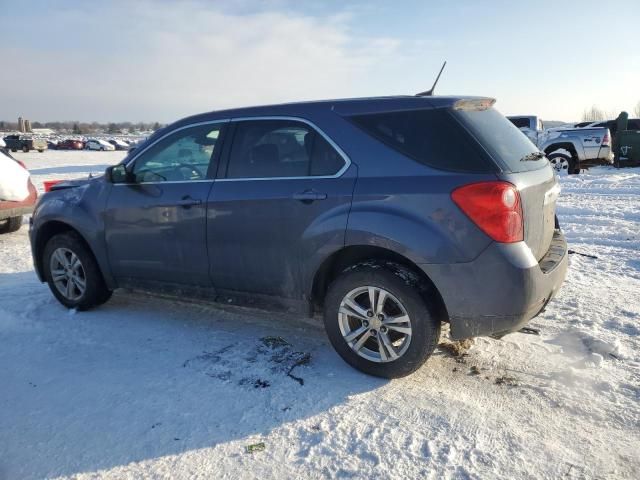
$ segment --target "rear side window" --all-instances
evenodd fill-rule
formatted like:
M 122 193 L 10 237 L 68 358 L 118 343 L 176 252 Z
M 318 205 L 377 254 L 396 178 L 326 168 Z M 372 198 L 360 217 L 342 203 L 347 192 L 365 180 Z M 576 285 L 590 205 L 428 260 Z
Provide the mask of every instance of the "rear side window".
M 494 159 L 504 165 L 505 168 L 514 173 L 539 169 L 547 165 L 548 161 L 544 157 L 534 160 L 521 161 L 525 156 L 539 150 L 528 137 L 499 112 L 492 108 L 480 110 L 452 110 L 453 114 L 463 124 Z
M 238 121 L 232 145 L 227 172 L 227 178 L 284 178 L 314 176 L 333 176 L 345 165 L 344 160 L 328 142 L 310 126 L 301 122 L 286 120 L 249 120 Z
M 426 109 L 422 110 L 401 111 L 359 115 L 348 117 L 367 133 L 403 154 L 421 163 L 435 168 L 454 171 L 479 173 L 495 170 L 483 156 L 468 133 L 443 109 Z
M 509 121 L 514 124 L 517 128 L 529 128 L 530 126 L 530 122 L 528 118 L 509 118 Z

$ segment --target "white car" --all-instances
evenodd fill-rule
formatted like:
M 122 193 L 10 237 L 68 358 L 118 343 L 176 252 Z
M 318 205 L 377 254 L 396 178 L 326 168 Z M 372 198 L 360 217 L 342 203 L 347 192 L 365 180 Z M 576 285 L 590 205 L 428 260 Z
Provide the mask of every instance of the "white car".
M 91 139 L 86 142 L 85 147 L 86 150 L 109 151 L 115 151 L 115 146 L 104 140 L 100 139 Z

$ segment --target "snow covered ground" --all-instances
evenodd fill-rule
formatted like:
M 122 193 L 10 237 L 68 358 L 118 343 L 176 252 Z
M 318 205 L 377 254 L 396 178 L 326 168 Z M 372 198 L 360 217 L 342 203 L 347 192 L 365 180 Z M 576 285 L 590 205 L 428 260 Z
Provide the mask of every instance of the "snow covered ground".
M 558 215 L 573 250 L 598 258 L 571 254 L 569 276 L 558 298 L 530 325 L 541 330 L 540 336 L 516 333 L 499 340 L 478 339 L 464 355 L 456 357 L 443 347 L 414 376 L 389 382 L 363 375 L 345 365 L 333 351 L 318 321 L 233 307 L 189 303 L 118 291 L 109 303 L 93 312 L 71 313 L 59 305 L 33 272 L 26 227 L 0 239 L 0 479 L 43 478 L 488 478 L 640 478 L 640 169 L 618 170 L 601 168 L 564 180 Z M 44 179 L 71 178 L 99 172 L 122 157 L 122 152 L 54 152 L 15 154 L 29 166 L 39 189 Z M 247 453 L 248 446 L 262 443 L 265 449 Z

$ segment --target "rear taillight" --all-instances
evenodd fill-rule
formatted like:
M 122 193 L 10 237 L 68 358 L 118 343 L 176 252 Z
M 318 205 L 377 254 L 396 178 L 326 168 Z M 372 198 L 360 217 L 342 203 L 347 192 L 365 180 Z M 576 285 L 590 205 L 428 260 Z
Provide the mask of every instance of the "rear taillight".
M 524 237 L 523 226 L 523 220 L 521 202 L 519 193 L 515 186 L 507 182 L 497 181 L 489 181 L 470 184 L 455 189 L 451 194 L 453 201 L 479 228 L 495 241 L 505 243 L 510 243 L 522 241 Z
M 608 129 L 605 133 L 602 141 L 602 145 L 605 146 L 610 146 L 610 142 L 611 142 L 609 130 Z

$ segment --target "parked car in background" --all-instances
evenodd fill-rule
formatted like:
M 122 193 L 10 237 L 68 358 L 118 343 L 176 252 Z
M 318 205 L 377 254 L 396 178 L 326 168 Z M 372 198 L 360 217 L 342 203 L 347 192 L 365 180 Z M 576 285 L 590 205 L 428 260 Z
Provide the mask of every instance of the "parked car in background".
M 129 144 L 122 140 L 116 139 L 112 139 L 107 141 L 112 144 L 115 148 L 117 150 L 122 151 L 126 151 L 130 149 Z
M 37 199 L 37 192 L 28 175 L 20 175 L 26 181 L 26 185 L 18 186 L 22 189 L 28 192 L 28 196 L 21 200 L 7 200 L 0 195 L 0 234 L 15 232 L 21 227 L 23 216 L 32 212 Z M 0 156 L 4 157 L 0 161 L 7 161 L 14 162 L 26 171 L 26 166 L 21 162 L 13 158 L 4 148 L 5 142 L 0 139 Z M 14 182 L 14 178 L 7 178 L 6 175 L 0 174 L 0 187 L 3 187 L 2 182 Z M 14 189 L 18 185 L 5 185 Z M 3 168 L 0 162 L 0 170 Z M 1 192 L 5 188 L 0 188 Z
M 609 120 L 589 123 L 585 127 L 592 128 L 597 127 L 608 128 L 613 136 L 615 136 L 617 132 L 617 120 Z M 640 119 L 627 119 L 627 130 L 640 131 Z
M 527 136 L 547 157 L 557 173 L 578 174 L 583 169 L 598 165 L 612 165 L 614 160 L 611 134 L 607 128 L 600 127 L 578 128 L 554 128 L 545 130 L 542 121 L 536 116 L 510 116 L 506 117 Z
M 20 150 L 26 153 L 31 150 L 35 150 L 42 152 L 48 148 L 47 142 L 45 139 L 37 138 L 25 135 L 14 134 L 3 137 L 7 148 L 13 152 Z
M 41 198 L 34 213 L 30 236 L 36 272 L 63 306 L 87 310 L 106 302 L 117 287 L 192 293 L 225 302 L 234 300 L 256 306 L 321 311 L 329 340 L 345 361 L 364 372 L 384 377 L 399 377 L 415 371 L 435 351 L 442 322 L 449 322 L 453 339 L 487 335 L 499 337 L 517 330 L 540 313 L 562 285 L 567 267 L 567 245 L 555 215 L 559 181 L 544 155 L 494 108 L 488 98 L 412 96 L 295 103 L 212 112 L 183 119 L 159 131 L 100 177 L 57 184 Z
M 85 147 L 86 150 L 109 151 L 113 151 L 116 149 L 114 145 L 111 144 L 105 140 L 99 139 L 91 139 L 86 142 Z
M 55 139 L 47 139 L 47 145 L 48 149 L 58 149 L 58 147 L 59 141 Z
M 84 150 L 84 141 L 77 139 L 66 139 L 59 142 L 56 149 L 63 150 Z

